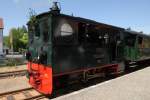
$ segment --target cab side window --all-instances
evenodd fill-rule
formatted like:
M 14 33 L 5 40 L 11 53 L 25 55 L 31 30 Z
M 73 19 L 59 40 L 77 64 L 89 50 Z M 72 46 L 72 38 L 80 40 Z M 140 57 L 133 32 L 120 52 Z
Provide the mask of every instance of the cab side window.
M 69 36 L 73 34 L 73 29 L 72 28 L 68 23 L 64 23 L 63 25 L 62 23 L 61 30 L 61 36 Z
M 28 29 L 29 33 L 28 31 L 29 35 L 28 33 L 29 37 L 29 44 L 32 44 L 34 39 L 34 30 L 32 26 L 33 25 L 28 24 Z
M 54 44 L 59 45 L 73 45 L 77 44 L 77 38 L 76 29 L 77 31 L 76 26 L 76 22 L 75 22 L 72 20 L 65 18 L 57 18 L 55 22 L 54 23 L 53 28 L 54 26 L 53 30 L 53 34 L 54 38 L 53 37 Z
M 37 25 L 36 23 L 34 27 L 36 28 L 34 28 L 35 32 L 35 36 L 38 37 L 40 37 L 40 30 L 39 23 L 37 23 Z
M 49 39 L 49 29 L 48 20 L 46 20 L 44 19 L 41 23 L 41 33 L 43 36 L 43 41 L 47 42 Z

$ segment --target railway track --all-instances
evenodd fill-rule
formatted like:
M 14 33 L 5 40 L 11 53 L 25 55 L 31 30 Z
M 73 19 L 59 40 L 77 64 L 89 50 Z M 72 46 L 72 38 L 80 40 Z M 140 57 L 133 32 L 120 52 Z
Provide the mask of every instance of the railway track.
M 21 71 L 16 71 L 8 72 L 4 72 L 0 73 L 0 79 L 8 78 L 11 77 L 15 77 L 22 76 L 26 75 L 26 71 L 28 70 L 19 70 Z
M 4 93 L 0 93 L 0 100 L 42 100 L 40 99 L 44 100 L 42 99 L 46 100 L 50 100 L 48 99 L 44 96 L 32 88 L 27 88 L 25 89 L 24 89 L 13 91 L 8 92 Z M 56 91 L 56 93 L 51 97 L 50 97 L 51 99 L 54 98 L 70 93 L 76 91 L 90 86 L 95 85 L 108 80 L 113 78 L 111 78 L 110 76 L 110 78 L 94 79 L 90 81 L 86 84 L 73 84 L 67 87 L 66 87 L 63 89 Z M 0 73 L 0 79 L 3 78 L 14 76 L 20 76 L 25 75 L 26 71 L 27 70 L 23 70 L 21 71 L 16 71 L 12 72 Z M 146 67 L 146 65 L 145 67 L 143 63 L 142 62 L 143 67 L 138 68 L 130 70 L 121 75 L 120 76 L 130 73 L 134 71 L 139 70 Z
M 43 95 L 36 91 L 35 89 L 31 88 L 26 88 L 24 89 L 13 91 L 8 92 L 4 93 L 0 93 L 0 100 L 50 100 Z M 77 84 L 73 84 L 63 89 L 56 91 L 56 94 L 52 97 L 50 99 L 58 97 L 72 92 L 85 88 L 90 86 L 95 85 L 108 80 L 112 78 L 103 78 L 101 79 L 94 79 L 90 81 L 86 84 L 79 84 L 81 83 Z M 130 73 L 131 72 L 133 71 L 128 72 Z M 128 73 L 124 73 L 127 74 L 128 74 Z
M 4 93 L 0 93 L 0 100 L 38 100 L 43 99 L 46 97 L 44 96 L 32 88 L 26 88 L 24 89 L 13 91 L 8 92 Z

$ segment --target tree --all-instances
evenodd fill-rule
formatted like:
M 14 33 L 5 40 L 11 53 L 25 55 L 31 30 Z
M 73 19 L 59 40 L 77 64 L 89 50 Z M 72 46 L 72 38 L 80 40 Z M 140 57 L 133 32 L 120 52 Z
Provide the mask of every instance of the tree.
M 28 34 L 26 33 L 24 33 L 22 37 L 19 39 L 22 44 L 23 48 L 25 49 L 28 43 Z
M 9 48 L 10 48 L 10 40 L 9 36 L 4 36 L 3 41 L 3 45 Z
M 11 29 L 9 35 L 10 39 L 11 49 L 13 49 L 13 51 L 17 52 L 23 49 L 26 49 L 28 42 L 28 35 L 27 30 L 25 26 L 21 26 L 23 27 L 13 28 Z

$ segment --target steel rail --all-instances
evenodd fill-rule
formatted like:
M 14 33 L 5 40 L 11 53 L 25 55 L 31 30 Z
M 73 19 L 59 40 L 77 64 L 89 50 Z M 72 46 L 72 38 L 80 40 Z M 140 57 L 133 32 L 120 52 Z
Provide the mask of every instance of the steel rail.
M 13 76 L 14 77 L 18 76 L 22 76 L 26 75 L 27 70 L 22 70 L 18 71 L 5 72 L 0 73 L 0 79 L 9 77 Z
M 7 92 L 1 93 L 0 92 L 0 97 L 11 94 L 15 94 L 22 91 L 32 90 L 34 88 L 26 88 L 24 89 L 16 90 Z
M 27 91 L 28 93 L 30 91 L 31 93 L 34 89 L 35 88 L 26 88 L 24 89 L 16 90 L 2 93 L 0 93 L 0 99 L 3 98 L 8 98 L 9 96 L 13 96 L 12 97 L 18 94 L 25 94 L 23 93 Z M 31 100 L 36 99 L 45 98 L 45 96 L 39 93 L 38 95 L 31 95 L 28 97 L 24 96 L 26 97 L 22 100 Z M 37 90 L 35 90 L 35 91 L 36 91 Z

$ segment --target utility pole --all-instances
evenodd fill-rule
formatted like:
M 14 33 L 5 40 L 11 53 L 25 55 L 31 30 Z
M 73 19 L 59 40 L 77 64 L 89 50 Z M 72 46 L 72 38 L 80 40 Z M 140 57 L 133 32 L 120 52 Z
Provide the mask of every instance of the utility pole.
M 11 29 L 10 34 L 10 42 L 11 46 L 12 56 L 11 55 L 12 59 L 12 62 L 14 62 L 14 53 L 13 40 L 13 34 Z M 13 66 L 16 66 L 16 62 L 15 65 Z
M 11 30 L 10 32 L 10 41 L 12 54 L 13 54 L 13 34 Z

